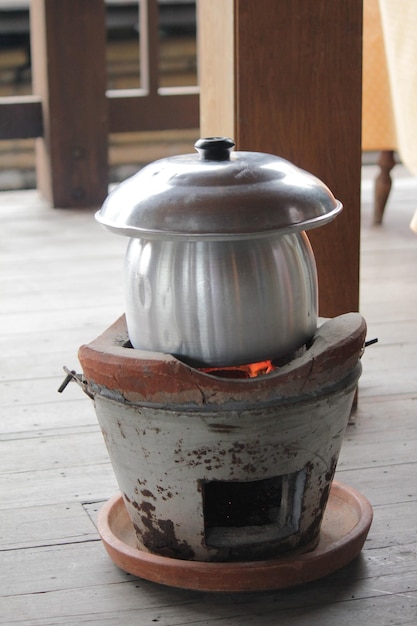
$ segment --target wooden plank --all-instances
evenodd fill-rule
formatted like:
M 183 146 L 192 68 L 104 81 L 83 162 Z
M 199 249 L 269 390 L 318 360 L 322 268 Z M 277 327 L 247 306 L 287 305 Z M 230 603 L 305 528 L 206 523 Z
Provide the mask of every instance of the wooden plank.
M 407 442 L 404 439 L 404 427 L 386 429 L 381 433 L 376 434 L 374 431 L 370 434 L 362 432 L 356 437 L 351 436 L 348 429 L 347 435 L 345 441 L 349 441 L 351 445 L 342 446 L 338 464 L 338 470 L 359 468 L 380 467 L 386 468 L 392 465 L 414 463 L 417 456 L 417 426 L 412 425 L 408 430 L 410 438 Z
M 201 88 L 200 103 L 200 121 L 201 133 L 202 137 L 215 136 L 235 137 L 235 113 L 233 104 L 235 100 L 235 81 L 234 77 L 235 67 L 234 53 L 235 47 L 234 30 L 235 32 L 234 7 L 234 0 L 211 0 L 211 3 L 203 2 L 197 2 L 198 42 L 198 58 L 199 80 Z
M 360 388 L 361 397 L 377 398 L 385 395 L 390 396 L 394 394 L 400 395 L 414 393 L 416 388 L 416 372 L 415 368 L 411 369 L 405 369 L 399 370 L 387 370 L 383 373 L 379 372 L 370 372 L 365 380 L 361 380 L 359 388 Z
M 9 380 L 1 381 L 0 385 L 2 402 L 2 406 L 7 407 L 12 407 L 20 405 L 29 406 L 31 403 L 55 401 L 57 397 L 56 392 L 64 376 L 58 375 L 58 366 L 56 375 L 43 378 L 33 378 Z M 79 390 L 69 386 L 66 395 L 67 399 L 71 399 L 71 394 Z
M 49 469 L 33 470 L 22 472 L 0 474 L 0 492 L 3 498 L 0 504 L 0 508 L 20 508 L 24 502 L 25 506 L 38 506 L 40 502 L 44 505 L 62 504 L 69 502 L 88 502 L 92 500 L 107 500 L 119 491 L 110 462 L 103 459 L 103 463 L 94 465 L 75 465 L 64 469 L 53 467 Z
M 152 97 L 142 93 L 138 90 L 119 90 L 107 92 L 109 111 L 109 123 L 110 131 L 115 133 L 124 132 L 167 130 L 172 129 L 174 123 L 176 129 L 187 129 L 192 128 L 199 129 L 199 97 L 197 88 L 190 88 L 188 93 L 183 93 L 168 95 L 157 95 Z
M 388 505 L 378 506 L 374 507 L 374 519 L 372 525 L 371 530 L 365 545 L 366 553 L 365 557 L 371 560 L 377 558 L 382 559 L 391 554 L 389 547 L 394 545 L 401 546 L 405 552 L 407 545 L 415 543 L 415 529 L 410 520 L 412 520 L 417 507 L 416 500 L 411 500 L 407 502 L 397 503 L 395 507 Z M 380 548 L 384 550 L 384 553 L 379 552 Z
M 152 96 L 156 95 L 159 87 L 159 45 L 158 22 L 158 15 L 159 11 L 157 2 L 154 0 L 141 0 L 140 5 L 139 17 L 140 38 L 140 62 L 141 84 L 147 95 Z
M 365 495 L 374 507 L 381 505 L 391 505 L 394 509 L 398 503 L 409 502 L 416 503 L 417 466 L 417 462 L 380 467 L 354 468 L 338 468 L 336 474 L 337 479 L 357 489 Z
M 372 321 L 378 319 L 383 323 L 391 322 L 398 323 L 410 320 L 415 319 L 414 315 L 410 312 L 416 305 L 416 295 L 413 280 L 408 283 L 399 279 L 398 281 L 387 281 L 385 288 L 392 298 L 392 304 L 388 309 L 386 306 L 386 298 L 381 290 L 374 291 L 372 285 L 366 288 L 369 295 L 367 303 L 362 305 L 361 309 L 366 319 Z M 410 296 L 405 300 L 400 296 L 406 288 Z
M 54 320 L 61 318 L 58 311 L 46 318 L 52 326 L 41 326 L 42 315 L 37 315 L 34 324 L 29 327 L 23 325 L 31 320 L 29 315 L 19 317 L 23 331 L 19 332 L 19 322 L 13 325 L 8 323 L 9 316 L 4 316 L 7 325 L 12 327 L 9 334 L 0 334 L 0 348 L 3 356 L 9 359 L 24 359 L 33 354 L 33 350 L 37 349 L 38 356 L 44 360 L 45 366 L 49 364 L 49 374 L 54 371 L 57 363 L 56 359 L 57 355 L 61 355 L 57 361 L 61 362 L 63 353 L 74 355 L 80 343 L 89 342 L 101 333 L 104 324 L 111 319 L 107 309 L 103 309 L 102 319 L 97 309 L 90 314 L 82 328 L 77 328 L 75 320 L 85 321 L 76 308 L 74 318 L 70 315 L 62 320 L 60 327 L 54 326 Z M 27 368 L 20 368 L 18 364 L 14 369 L 15 373 L 21 369 L 22 373 L 22 378 L 26 378 Z
M 97 428 L 92 432 L 86 431 L 71 433 L 59 433 L 52 436 L 45 433 L 38 435 L 38 445 L 37 454 L 28 454 L 28 450 L 33 448 L 32 438 L 24 439 L 9 439 L 3 449 L 0 474 L 27 473 L 41 471 L 46 471 L 50 468 L 64 472 L 68 468 L 96 465 L 107 464 L 109 457 L 102 437 Z
M 358 310 L 359 280 L 359 228 L 361 145 L 361 3 L 353 3 L 347 0 L 331 5 L 324 0 L 306 3 L 300 0 L 294 2 L 261 0 L 256 6 L 248 0 L 239 0 L 236 79 L 240 97 L 237 113 L 236 128 L 238 144 L 241 148 L 259 149 L 279 154 L 321 178 L 344 205 L 344 211 L 332 224 L 309 233 L 318 266 L 321 315 L 330 317 L 351 310 Z M 257 54 L 248 54 L 255 32 L 262 32 L 263 45 L 257 48 Z
M 98 539 L 97 531 L 80 503 L 64 503 L 41 506 L 20 507 L 11 509 L 0 509 L 0 521 L 2 532 L 2 550 L 12 551 L 27 548 L 44 547 L 46 536 L 49 546 L 73 543 L 82 543 L 88 541 L 94 541 Z
M 365 619 L 371 624 L 373 618 L 384 625 L 388 623 L 414 626 L 416 620 L 412 613 L 416 606 L 407 600 L 408 596 L 372 597 L 362 600 L 355 597 L 345 601 L 350 612 L 339 618 L 338 606 L 323 602 L 322 606 L 312 605 L 284 608 L 281 604 L 281 597 L 277 595 L 274 606 L 272 598 L 264 611 L 259 607 L 264 601 L 264 595 L 260 597 L 256 611 L 254 598 L 251 604 L 244 596 L 222 597 L 210 597 L 182 599 L 176 604 L 167 602 L 159 608 L 131 596 L 126 600 L 126 584 L 109 585 L 99 594 L 95 589 L 81 590 L 74 593 L 74 603 L 70 605 L 68 596 L 64 597 L 64 592 L 51 592 L 51 601 L 55 606 L 62 607 L 62 612 L 54 612 L 54 625 L 76 626 L 80 624 L 104 624 L 134 626 L 139 623 L 150 624 L 156 622 L 162 626 L 198 626 L 210 624 L 223 626 L 225 622 L 234 626 L 242 626 L 247 618 L 257 626 L 269 626 L 277 622 L 285 626 L 299 625 L 304 626 L 309 623 L 309 616 L 313 616 L 322 626 L 334 626 L 336 618 L 341 626 L 352 626 L 352 619 Z M 38 596 L 19 596 L 20 603 L 26 607 L 20 614 L 33 626 L 46 626 L 50 624 L 43 608 L 45 600 Z M 88 607 L 96 597 L 103 607 L 103 613 L 87 615 Z M 16 615 L 11 607 L 8 624 L 17 624 Z M 44 617 L 30 619 L 32 614 L 28 606 Z M 10 607 L 19 606 L 19 603 L 11 599 L 7 602 Z M 116 595 L 120 596 L 123 606 L 117 607 Z M 144 583 L 136 582 L 136 587 L 142 590 Z M 201 615 L 213 616 L 202 622 Z M 401 622 L 394 621 L 399 614 L 403 617 Z M 162 594 L 161 603 L 166 599 Z
M 41 99 L 36 96 L 22 96 L 20 97 L 8 97 L 0 98 L 0 140 L 15 139 L 21 139 L 41 137 L 43 133 L 42 106 Z
M 59 308 L 57 302 L 55 310 L 41 310 L 32 312 L 28 311 L 23 312 L 16 305 L 14 310 L 7 313 L 2 313 L 5 324 L 5 328 L 10 329 L 8 342 L 5 335 L 6 354 L 12 350 L 10 339 L 12 335 L 16 346 L 16 354 L 25 354 L 30 345 L 31 339 L 27 339 L 30 334 L 33 340 L 37 332 L 44 332 L 53 340 L 55 334 L 56 344 L 61 349 L 65 346 L 76 350 L 81 342 L 89 342 L 99 334 L 122 314 L 124 308 L 122 302 L 122 291 L 114 290 L 110 296 L 103 296 L 96 305 L 88 308 L 81 308 L 81 304 L 66 310 Z M 69 330 L 73 330 L 72 343 L 70 337 L 66 340 L 62 334 Z M 19 336 L 18 341 L 15 335 Z
M 365 252 L 367 261 L 366 266 L 366 270 L 362 274 L 362 279 L 370 282 L 375 281 L 383 271 L 384 280 L 394 281 L 392 280 L 409 281 L 416 276 L 413 273 L 413 266 L 415 241 L 410 232 L 410 236 L 406 241 L 403 237 L 398 243 L 398 247 L 390 249 L 386 259 L 380 259 L 380 249 L 373 252 L 369 251 Z
M 63 380 L 65 375 L 63 368 L 65 366 L 71 370 L 82 371 L 77 356 L 77 347 L 86 342 L 79 341 L 72 344 L 72 346 L 64 347 L 60 351 L 59 343 L 56 347 L 54 353 L 47 355 L 42 355 L 38 354 L 38 358 L 34 360 L 29 371 L 27 368 L 28 361 L 32 360 L 32 353 L 28 352 L 27 354 L 20 357 L 13 355 L 7 358 L 5 367 L 2 370 L 1 380 L 9 380 L 13 378 L 13 374 L 20 369 L 27 372 L 21 379 L 34 379 L 38 380 L 49 377 L 52 371 L 57 377 L 61 376 Z
M 80 303 L 74 302 L 70 289 L 72 280 L 78 280 L 69 276 L 67 284 L 60 280 L 57 275 L 55 284 L 51 283 L 51 291 L 47 291 L 43 288 L 47 282 L 41 279 L 32 285 L 32 294 L 24 291 L 17 293 L 13 301 L 4 301 L 2 307 L 2 313 L 11 313 L 26 310 L 30 300 L 33 296 L 34 291 L 38 290 L 39 298 L 39 311 L 62 311 L 71 309 L 75 303 L 77 309 Z M 115 305 L 115 295 L 121 291 L 117 284 L 114 291 L 110 290 L 103 290 L 99 299 L 96 293 L 91 292 L 91 289 L 86 289 L 83 298 L 84 306 L 96 308 Z M 86 287 L 94 284 L 94 275 L 90 276 L 86 273 L 83 278 L 80 274 L 78 281 Z M 97 280 L 97 286 L 101 283 L 105 286 L 106 278 L 102 273 Z M 121 297 L 118 311 L 122 313 L 124 306 L 123 299 Z M 121 281 L 117 275 L 118 285 Z
M 413 624 L 417 600 L 415 583 L 416 567 L 416 544 L 410 546 L 406 555 L 397 550 L 396 558 L 392 555 L 389 574 L 383 560 L 383 551 L 380 559 L 371 558 L 353 564 L 337 575 L 328 578 L 325 585 L 317 583 L 298 589 L 260 594 L 205 594 L 174 590 L 129 577 L 106 561 L 107 557 L 98 542 L 81 544 L 65 545 L 56 551 L 55 563 L 50 563 L 50 549 L 26 550 L 7 555 L 5 561 L 8 578 L 3 574 L 1 581 L 6 597 L 2 613 L 12 621 L 3 623 L 16 623 L 16 609 L 21 606 L 19 616 L 35 626 L 48 623 L 51 618 L 58 624 L 95 623 L 151 624 L 157 621 L 165 626 L 202 624 L 202 617 L 206 624 L 243 624 L 249 617 L 256 625 L 277 623 L 289 625 L 310 623 L 313 616 L 320 624 L 350 626 L 353 620 L 358 624 L 365 615 L 370 623 L 393 624 L 396 616 L 401 615 L 401 624 Z M 24 566 L 27 571 L 27 580 L 22 580 L 16 575 Z M 346 606 L 346 613 L 340 613 L 341 602 Z M 99 610 L 91 611 L 92 601 Z M 300 593 L 304 601 L 300 605 Z
M 102 0 L 62 0 L 58 3 L 53 0 L 33 0 L 31 10 L 31 36 L 33 79 L 33 92 L 42 98 L 44 137 L 37 142 L 37 159 L 38 185 L 43 195 L 56 207 L 86 207 L 100 205 L 107 193 L 107 143 L 108 125 L 107 106 L 105 98 L 106 81 L 105 62 L 105 6 Z M 65 28 L 66 41 L 62 40 Z
M 350 441 L 350 437 L 361 437 L 363 432 L 364 434 L 373 433 L 379 434 L 381 431 L 381 421 L 383 420 L 387 430 L 401 428 L 408 430 L 409 428 L 413 433 L 417 425 L 415 420 L 417 399 L 415 393 L 401 395 L 396 393 L 390 396 L 387 394 L 369 398 L 364 398 L 353 414 L 352 417 L 354 428 L 347 430 L 347 440 Z
M 408 343 L 415 343 L 415 338 L 410 334 L 409 323 L 412 323 L 414 319 L 413 313 L 409 311 L 405 313 L 402 322 L 404 323 L 398 323 L 398 322 L 393 315 L 391 320 L 383 321 L 378 321 L 376 315 L 368 318 L 370 320 L 367 322 L 368 330 L 368 338 L 379 338 L 383 346 L 391 346 Z M 368 352 L 368 355 L 371 351 L 371 348 Z M 366 305 L 367 309 L 370 305 Z
M 384 336 L 382 336 L 379 343 L 374 347 L 374 350 L 369 349 L 364 357 L 364 364 L 367 369 L 377 373 L 384 371 L 392 372 L 394 370 L 400 371 L 405 370 L 416 371 L 417 365 L 417 346 L 415 341 L 405 342 L 396 344 L 396 351 L 393 351 L 393 343 L 389 344 L 384 342 Z
M 369 396 L 410 394 L 416 391 L 417 369 L 417 351 L 415 342 L 405 342 L 401 343 L 391 342 L 384 343 L 384 335 L 376 331 L 376 335 L 379 339 L 380 343 L 367 349 L 362 359 L 363 363 L 363 374 L 360 380 L 361 397 Z
M 2 413 L 8 416 L 3 421 L 0 438 L 3 441 L 20 436 L 38 436 L 55 432 L 59 429 L 61 433 L 80 431 L 87 428 L 97 431 L 98 427 L 96 416 L 92 404 L 85 398 L 65 398 L 65 403 L 57 393 L 58 401 L 46 402 L 44 398 L 39 402 L 32 401 L 27 404 L 21 404 L 17 406 L 7 407 L 2 406 Z

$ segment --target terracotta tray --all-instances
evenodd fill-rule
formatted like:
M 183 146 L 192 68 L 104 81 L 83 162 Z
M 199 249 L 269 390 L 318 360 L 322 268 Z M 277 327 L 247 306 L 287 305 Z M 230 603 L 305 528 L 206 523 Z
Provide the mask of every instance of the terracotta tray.
M 180 560 L 147 553 L 136 548 L 136 536 L 121 495 L 117 494 L 104 505 L 99 514 L 98 523 L 99 534 L 112 561 L 122 570 L 147 580 L 175 587 L 205 591 L 227 592 L 272 590 L 290 587 L 318 579 L 335 571 L 349 563 L 360 553 L 372 522 L 373 512 L 369 501 L 355 489 L 334 480 L 324 516 L 319 544 L 315 550 L 308 553 L 262 561 L 221 563 Z

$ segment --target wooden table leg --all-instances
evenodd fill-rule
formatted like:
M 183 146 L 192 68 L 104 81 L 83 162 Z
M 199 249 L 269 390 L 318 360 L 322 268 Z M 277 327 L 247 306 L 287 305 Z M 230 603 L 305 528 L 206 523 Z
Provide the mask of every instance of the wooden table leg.
M 396 163 L 393 150 L 385 150 L 380 152 L 378 163 L 380 171 L 375 180 L 374 197 L 374 224 L 381 224 L 382 222 L 385 208 L 392 185 L 391 171 Z

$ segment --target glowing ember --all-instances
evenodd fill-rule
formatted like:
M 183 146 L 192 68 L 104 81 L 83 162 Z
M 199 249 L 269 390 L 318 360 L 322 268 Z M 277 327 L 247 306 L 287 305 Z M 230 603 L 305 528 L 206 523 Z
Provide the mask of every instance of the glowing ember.
M 268 374 L 276 369 L 276 368 L 270 360 L 236 366 L 206 368 L 202 368 L 203 372 L 226 378 L 253 378 Z

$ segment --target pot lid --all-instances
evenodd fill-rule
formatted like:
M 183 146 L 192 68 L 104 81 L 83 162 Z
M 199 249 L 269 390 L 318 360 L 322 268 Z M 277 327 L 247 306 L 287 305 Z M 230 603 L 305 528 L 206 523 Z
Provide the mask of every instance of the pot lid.
M 96 219 L 105 227 L 115 233 L 131 237 L 201 239 L 240 239 L 265 236 L 277 231 L 281 234 L 318 227 L 332 220 L 342 209 L 342 205 L 319 179 L 282 158 L 269 154 L 245 151 L 232 151 L 235 143 L 229 138 L 213 137 L 198 140 L 195 145 L 197 153 L 181 155 L 158 160 L 146 166 L 112 191 L 96 215 Z

